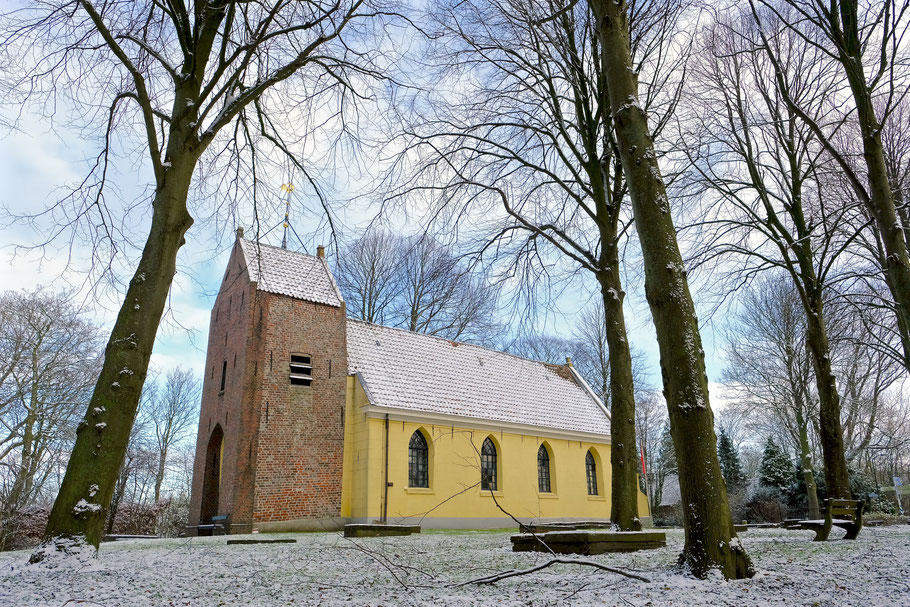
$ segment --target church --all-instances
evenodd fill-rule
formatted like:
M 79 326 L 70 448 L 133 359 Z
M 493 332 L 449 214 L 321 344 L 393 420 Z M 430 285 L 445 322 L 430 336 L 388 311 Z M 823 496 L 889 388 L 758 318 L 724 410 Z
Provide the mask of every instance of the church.
M 490 349 L 347 318 L 344 303 L 321 248 L 315 257 L 246 240 L 240 229 L 212 311 L 192 485 L 189 528 L 223 517 L 230 533 L 337 529 L 348 523 L 380 522 L 418 524 L 426 528 L 502 528 L 516 525 L 506 512 L 523 521 L 605 521 L 610 515 L 610 428 L 608 411 L 571 364 L 556 365 L 526 359 Z M 647 516 L 647 500 L 639 493 L 639 512 Z

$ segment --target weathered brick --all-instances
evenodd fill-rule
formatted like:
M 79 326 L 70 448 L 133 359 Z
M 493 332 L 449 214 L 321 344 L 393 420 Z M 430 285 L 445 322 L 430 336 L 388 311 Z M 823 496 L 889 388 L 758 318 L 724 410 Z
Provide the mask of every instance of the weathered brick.
M 343 431 L 347 361 L 344 309 L 257 290 L 244 268 L 242 252 L 235 246 L 212 312 L 195 462 L 190 515 L 190 525 L 198 524 L 203 513 L 203 480 L 209 440 L 216 425 L 220 425 L 225 435 L 217 514 L 230 514 L 233 532 L 249 531 L 256 523 L 339 516 L 340 512 L 342 479 Z M 289 385 L 289 363 L 292 352 L 311 356 L 313 381 L 310 387 Z M 225 388 L 221 393 L 221 368 L 227 360 Z

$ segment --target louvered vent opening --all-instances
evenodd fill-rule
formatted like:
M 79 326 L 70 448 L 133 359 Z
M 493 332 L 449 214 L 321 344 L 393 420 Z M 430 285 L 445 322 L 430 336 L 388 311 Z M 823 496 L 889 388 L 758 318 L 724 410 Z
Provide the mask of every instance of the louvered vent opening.
M 290 385 L 310 386 L 312 381 L 312 372 L 311 357 L 302 355 L 290 354 Z

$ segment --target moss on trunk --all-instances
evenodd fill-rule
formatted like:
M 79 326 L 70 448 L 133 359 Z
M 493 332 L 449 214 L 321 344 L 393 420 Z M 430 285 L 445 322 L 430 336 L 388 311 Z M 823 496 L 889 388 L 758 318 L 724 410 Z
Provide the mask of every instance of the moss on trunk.
M 654 320 L 660 352 L 664 394 L 668 404 L 671 432 L 678 461 L 680 486 L 685 528 L 685 545 L 680 561 L 695 575 L 703 578 L 716 568 L 729 580 L 753 575 L 751 562 L 735 534 L 717 455 L 712 412 L 709 403 L 703 352 L 693 302 L 690 294 L 662 177 L 660 173 L 645 114 L 638 101 L 637 85 L 629 49 L 629 32 L 625 0 L 596 0 L 591 3 L 597 20 L 597 31 L 602 50 L 602 60 L 623 168 L 629 189 L 644 260 L 646 294 Z

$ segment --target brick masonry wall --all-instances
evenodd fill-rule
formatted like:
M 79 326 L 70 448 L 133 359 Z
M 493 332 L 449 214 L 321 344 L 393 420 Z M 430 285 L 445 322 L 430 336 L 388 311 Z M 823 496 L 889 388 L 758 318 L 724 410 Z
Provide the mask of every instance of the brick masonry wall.
M 268 294 L 263 299 L 264 323 L 258 356 L 261 372 L 258 384 L 259 421 L 253 523 L 339 516 L 342 490 L 343 428 L 347 367 L 345 309 Z M 312 386 L 291 386 L 289 380 L 289 362 L 291 353 L 310 356 L 313 367 Z
M 233 524 L 251 524 L 252 474 L 254 463 L 255 426 L 249 422 L 256 419 L 251 393 L 250 371 L 255 362 L 248 357 L 253 329 L 253 313 L 257 292 L 244 267 L 242 253 L 236 245 L 227 265 L 224 279 L 211 314 L 209 336 L 198 429 L 190 510 L 189 525 L 199 524 L 202 507 L 204 474 L 209 440 L 216 426 L 220 425 L 224 434 L 224 442 L 217 514 L 230 514 Z M 225 389 L 221 391 L 222 365 L 226 360 Z

